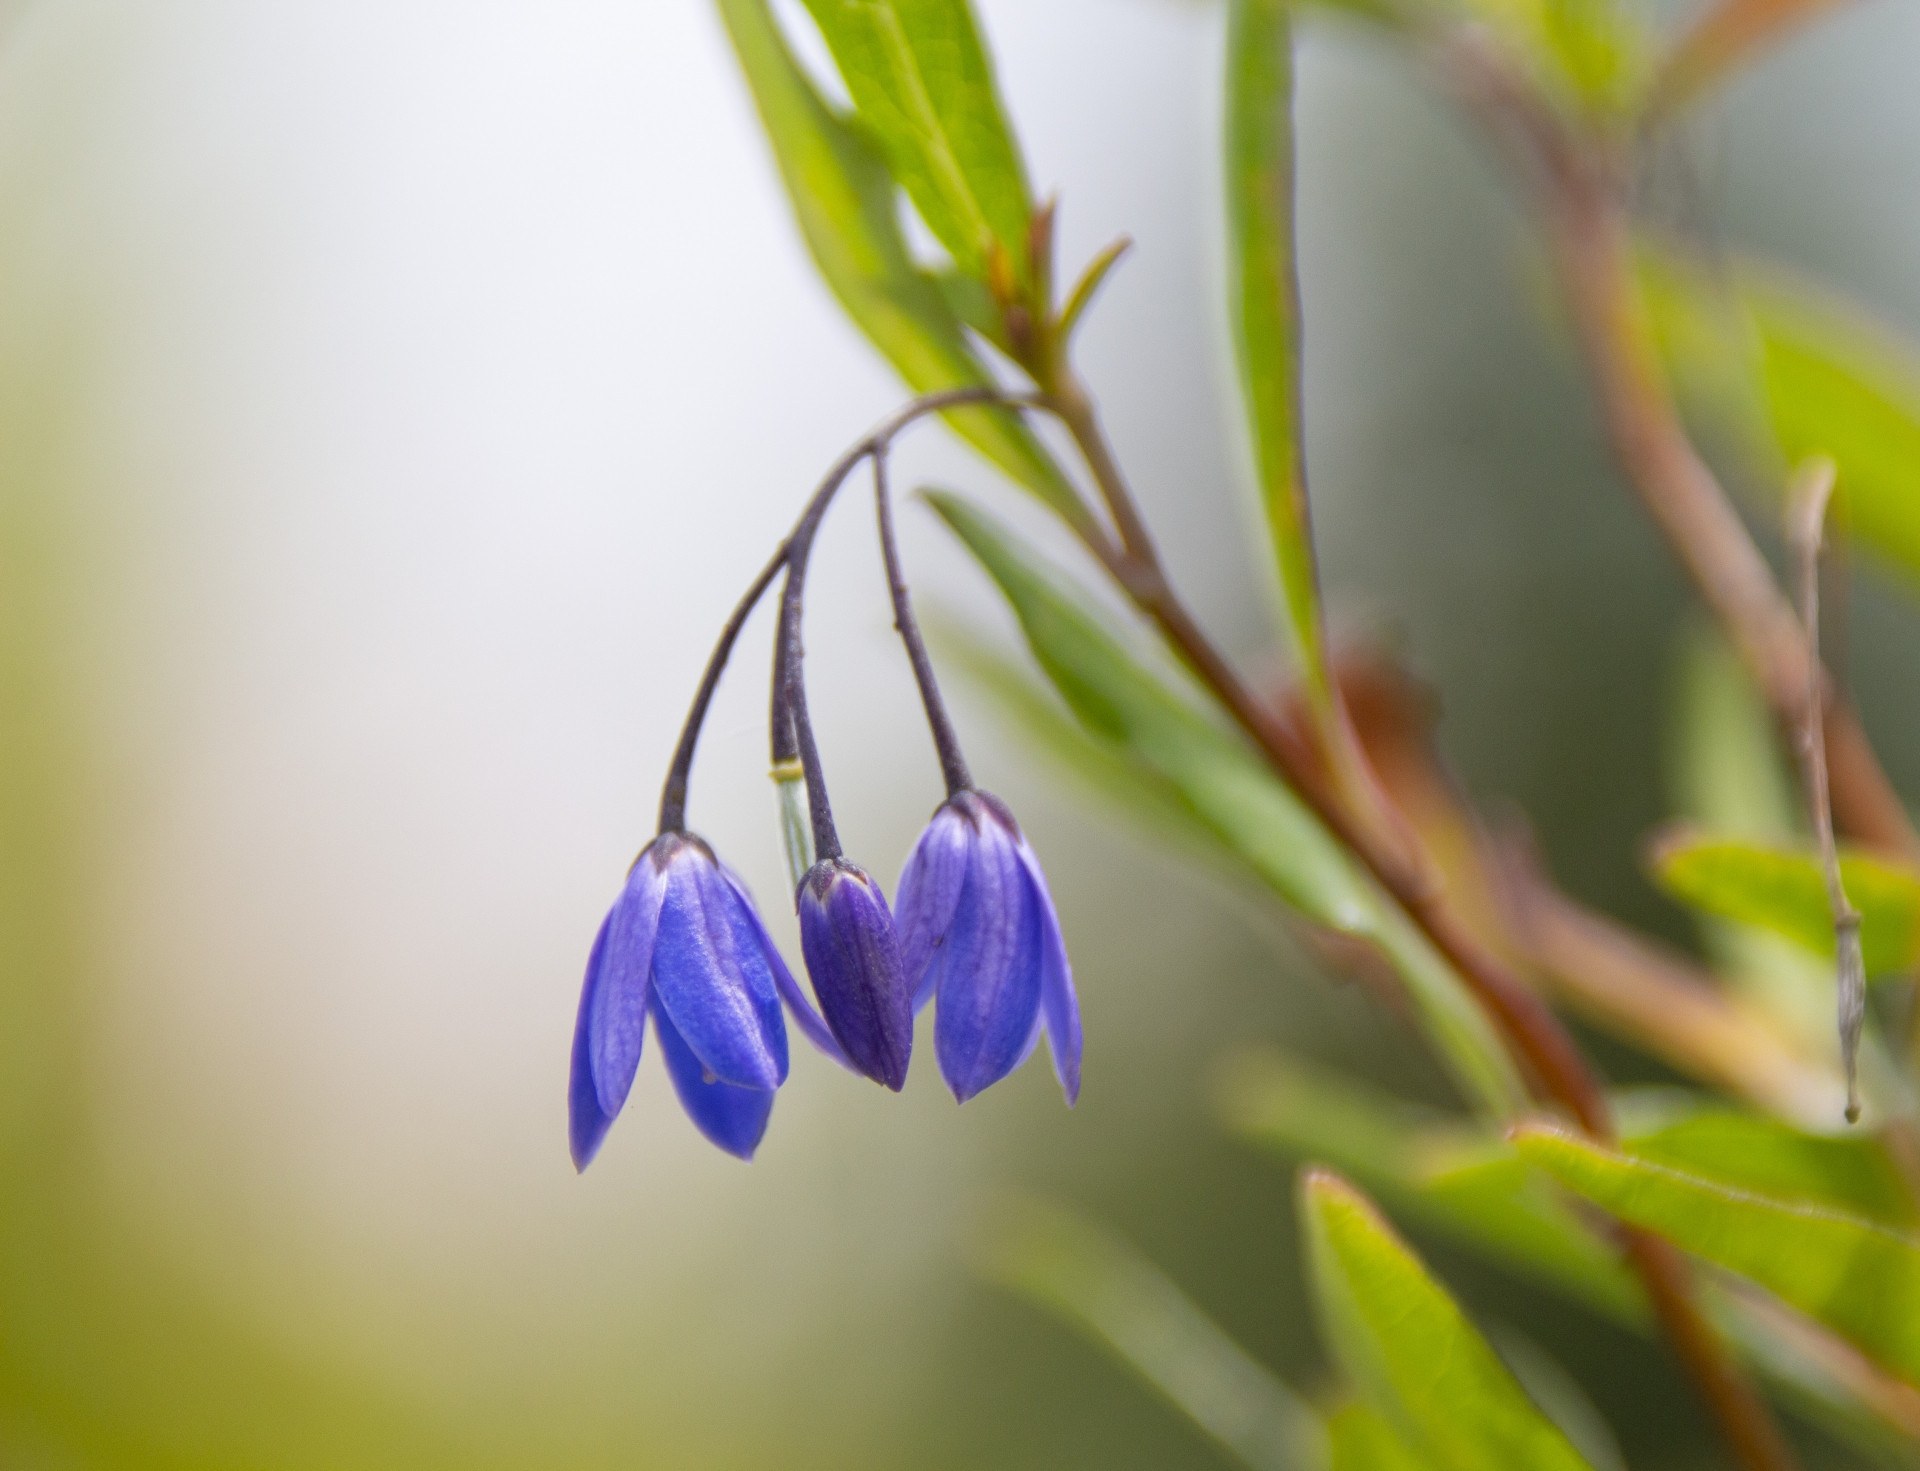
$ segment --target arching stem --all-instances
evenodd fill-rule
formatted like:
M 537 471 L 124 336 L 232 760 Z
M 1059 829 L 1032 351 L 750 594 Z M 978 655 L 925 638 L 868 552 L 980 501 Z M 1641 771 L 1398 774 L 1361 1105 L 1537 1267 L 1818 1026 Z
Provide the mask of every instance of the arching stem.
M 872 455 L 879 535 L 894 614 L 895 626 L 906 648 L 950 797 L 972 787 L 971 777 L 949 717 L 911 605 L 910 595 L 904 578 L 894 530 L 887 472 L 887 449 L 881 445 Z

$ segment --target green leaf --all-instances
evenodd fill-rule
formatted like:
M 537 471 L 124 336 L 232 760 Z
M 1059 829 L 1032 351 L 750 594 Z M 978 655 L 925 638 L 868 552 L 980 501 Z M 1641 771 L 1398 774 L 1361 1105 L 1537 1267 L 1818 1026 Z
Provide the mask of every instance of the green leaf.
M 1011 725 L 1065 776 L 1074 778 L 1154 832 L 1179 842 L 1206 859 L 1244 874 L 1244 866 L 1166 782 L 1129 759 L 1121 749 L 1088 733 L 1063 706 L 1057 695 L 1033 675 L 1029 665 L 990 645 L 984 637 L 922 617 L 944 666 L 955 667 L 984 691 Z
M 1849 535 L 1912 574 L 1920 572 L 1920 355 L 1850 303 L 1789 274 L 1748 261 L 1708 273 L 1671 251 L 1651 247 L 1643 253 L 1642 283 L 1663 344 L 1690 402 L 1745 446 L 1759 481 L 1776 495 L 1785 486 L 1787 467 L 1818 453 L 1830 456 L 1839 468 L 1833 521 Z
M 1563 1433 L 1540 1412 L 1458 1306 L 1359 1192 L 1331 1172 L 1313 1169 L 1302 1178 L 1300 1199 L 1312 1279 L 1323 1325 L 1340 1362 L 1361 1395 L 1424 1458 L 1445 1471 L 1570 1471 L 1587 1466 Z
M 1226 97 L 1226 189 L 1230 315 L 1257 477 L 1280 581 L 1292 647 L 1309 695 L 1324 709 L 1330 697 L 1304 466 L 1300 364 L 1300 308 L 1294 229 L 1293 59 L 1287 0 L 1230 0 Z
M 956 316 L 935 280 L 915 266 L 903 241 L 895 211 L 896 188 L 870 138 L 826 103 L 797 63 L 764 0 L 718 0 L 719 9 L 754 98 L 804 241 L 822 276 L 847 313 L 916 392 L 984 384 L 991 379 L 972 351 Z M 945 416 L 959 434 L 1012 478 L 1032 491 L 1073 525 L 1084 524 L 1087 514 L 1072 486 L 1030 430 L 1009 410 L 978 408 L 955 411 Z
M 1272 890 L 1312 922 L 1370 941 L 1395 965 L 1430 1039 L 1468 1100 L 1493 1116 L 1509 1116 L 1524 1105 L 1525 1093 L 1491 1025 L 1458 978 L 1403 914 L 1385 899 L 1295 794 L 1266 768 L 1243 741 L 1208 721 L 1111 635 L 1086 600 L 1025 552 L 997 522 L 947 492 L 927 492 L 930 502 L 994 578 L 1012 606 L 1036 660 L 1082 725 L 1172 789 L 1189 812 Z
M 948 269 L 937 274 L 935 280 L 949 309 L 958 320 L 1004 353 L 1011 356 L 1013 346 L 1006 334 L 1004 319 L 990 289 L 976 278 Z
M 1763 1116 L 1690 1102 L 1682 1108 L 1639 1122 L 1623 1107 L 1620 1120 L 1625 1151 L 1635 1157 L 1685 1171 L 1706 1173 L 1733 1187 L 1778 1197 L 1797 1199 L 1857 1215 L 1897 1229 L 1911 1228 L 1915 1219 L 1914 1204 L 1901 1175 L 1878 1138 L 1857 1132 L 1831 1137 L 1806 1134 Z
M 1426 1464 L 1411 1452 L 1385 1421 L 1364 1406 L 1356 1403 L 1344 1406 L 1327 1422 L 1332 1454 L 1331 1471 L 1425 1471 Z
M 1534 1404 L 1564 1433 L 1576 1450 L 1596 1471 L 1627 1471 L 1620 1447 L 1610 1425 L 1572 1374 L 1533 1340 L 1509 1325 L 1497 1321 L 1487 1324 L 1487 1338 Z
M 1673 719 L 1667 743 L 1669 789 L 1678 815 L 1724 836 L 1780 845 L 1797 841 L 1797 790 L 1790 780 L 1772 716 L 1738 654 L 1721 634 L 1702 623 L 1689 626 L 1679 642 Z M 1698 916 L 1702 938 L 1717 971 L 1759 1005 L 1789 1036 L 1810 1037 L 1831 1033 L 1834 1013 L 1833 970 L 1805 948 L 1771 930 L 1702 914 Z
M 1606 1150 L 1549 1125 L 1527 1125 L 1514 1133 L 1520 1155 L 1570 1189 L 1622 1219 L 1662 1235 L 1681 1248 L 1751 1280 L 1833 1329 L 1891 1372 L 1911 1382 L 1920 1382 L 1920 1241 L 1869 1220 L 1803 1201 L 1756 1193 L 1698 1170 L 1683 1170 Z
M 1766 399 L 1783 454 L 1793 464 L 1816 452 L 1830 455 L 1839 467 L 1836 513 L 1847 532 L 1915 570 L 1920 570 L 1920 364 L 1912 350 L 1860 314 L 1781 274 L 1749 269 L 1740 275 L 1741 294 L 1758 328 Z
M 1472 20 L 1480 22 L 1531 73 L 1534 81 L 1548 97 L 1567 110 L 1618 118 L 1636 110 L 1652 76 L 1652 57 L 1646 34 L 1628 7 L 1609 0 L 1464 0 L 1460 7 Z
M 1312 1411 L 1282 1383 L 1234 1343 L 1168 1279 L 1121 1239 L 1068 1211 L 1034 1201 L 1007 1201 L 990 1222 L 976 1249 L 976 1264 L 984 1276 L 1025 1296 L 1069 1322 L 1116 1357 L 1244 1465 L 1256 1471 L 1318 1471 L 1329 1463 L 1326 1431 Z
M 1797 798 L 1781 751 L 1771 713 L 1735 649 L 1716 629 L 1695 622 L 1687 627 L 1678 643 L 1674 715 L 1668 749 L 1669 785 L 1676 809 L 1688 819 L 1728 836 L 1777 843 L 1792 839 L 1799 829 Z
M 992 244 L 998 242 L 1017 281 L 1028 280 L 1030 201 L 1024 170 L 1000 103 L 991 65 L 966 0 L 803 0 L 831 51 L 860 117 L 879 141 L 891 170 L 962 273 L 986 280 Z
M 1219 1078 L 1216 1103 L 1227 1128 L 1287 1159 L 1325 1163 L 1354 1178 L 1396 1213 L 1623 1326 L 1651 1335 L 1655 1327 L 1637 1281 L 1553 1182 L 1522 1162 L 1513 1147 L 1483 1130 L 1384 1095 L 1355 1081 L 1263 1048 L 1237 1055 Z M 1806 1417 L 1860 1452 L 1873 1464 L 1907 1466 L 1912 1458 L 1888 1450 L 1907 1443 L 1893 1426 L 1912 1426 L 1897 1414 L 1889 1422 L 1886 1385 L 1867 1382 L 1849 1355 L 1811 1354 L 1804 1336 L 1782 1332 L 1778 1314 L 1706 1283 L 1705 1300 L 1713 1319 Z M 1634 1137 L 1657 1133 L 1697 1111 L 1676 1106 L 1669 1089 L 1663 1106 L 1652 1106 L 1648 1089 L 1615 1098 L 1622 1128 Z
M 1291 1160 L 1329 1164 L 1385 1199 L 1395 1211 L 1627 1326 L 1645 1326 L 1650 1320 L 1637 1283 L 1606 1244 L 1495 1135 L 1378 1092 L 1347 1077 L 1263 1048 L 1238 1054 L 1222 1072 L 1214 1097 L 1224 1124 L 1242 1138 Z
M 1831 957 L 1835 951 L 1834 930 L 1822 871 L 1813 854 L 1681 831 L 1665 837 L 1651 854 L 1655 877 L 1670 894 L 1711 914 L 1773 930 L 1817 954 Z M 1840 864 L 1847 899 L 1863 916 L 1862 938 L 1868 975 L 1882 975 L 1911 967 L 1920 957 L 1920 874 L 1863 851 L 1842 849 Z

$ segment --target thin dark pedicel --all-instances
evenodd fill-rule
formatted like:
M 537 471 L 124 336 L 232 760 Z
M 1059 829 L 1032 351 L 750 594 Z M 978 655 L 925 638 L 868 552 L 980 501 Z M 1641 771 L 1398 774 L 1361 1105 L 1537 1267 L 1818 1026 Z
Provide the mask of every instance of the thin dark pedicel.
M 895 627 L 905 644 L 950 797 L 972 787 L 970 774 L 949 717 L 913 611 L 902 569 L 894 530 L 887 472 L 887 450 L 881 445 L 872 455 L 879 534 L 895 618 Z

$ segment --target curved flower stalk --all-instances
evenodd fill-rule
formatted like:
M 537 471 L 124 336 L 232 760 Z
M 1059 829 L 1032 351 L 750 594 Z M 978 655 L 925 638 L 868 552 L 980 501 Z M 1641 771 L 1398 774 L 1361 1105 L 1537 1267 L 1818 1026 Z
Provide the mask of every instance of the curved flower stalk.
M 928 413 L 989 402 L 1019 408 L 1024 402 L 988 387 L 931 394 L 894 415 L 837 462 L 724 625 L 688 715 L 662 793 L 658 836 L 642 851 L 599 931 L 588 963 L 576 1020 L 569 1090 L 571 1154 L 578 1170 L 591 1163 L 631 1090 L 650 1021 L 682 1105 L 706 1138 L 733 1155 L 751 1160 L 768 1126 L 775 1093 L 789 1073 L 784 1008 L 812 1044 L 837 1062 L 898 1092 L 906 1080 L 913 1042 L 914 994 L 885 894 L 873 877 L 842 855 L 807 709 L 800 633 L 806 572 L 814 535 L 833 496 L 864 457 L 881 467 L 891 436 Z M 795 983 L 743 883 L 684 822 L 692 762 L 704 718 L 739 633 L 763 594 L 784 571 L 770 723 L 776 779 L 790 784 L 796 768 L 804 778 L 815 861 L 795 890 L 802 947 L 820 1010 Z M 965 772 L 935 694 L 929 710 L 949 773 Z M 1004 1073 L 995 1051 L 968 1065 L 974 1092 Z M 884 504 L 884 472 L 881 468 L 883 539 L 899 608 L 904 597 Z M 932 679 L 916 635 L 909 643 L 925 688 Z M 789 856 L 805 850 L 804 833 L 787 831 Z M 1077 1018 L 1074 1027 L 1072 1094 L 1077 1088 Z
M 908 859 L 899 886 L 899 922 L 905 972 L 914 985 L 916 1010 L 936 1000 L 935 1045 L 942 1074 L 958 1101 L 964 1102 L 1022 1065 L 1046 1032 L 1056 1075 L 1071 1106 L 1079 1093 L 1082 1038 L 1071 970 L 1046 881 L 1035 854 L 1005 805 L 988 793 L 967 787 L 949 798 L 935 814 Z
M 913 1045 L 911 991 L 902 971 L 893 918 L 880 887 L 863 868 L 845 859 L 832 815 L 823 768 L 808 714 L 801 629 L 804 585 L 812 543 L 827 501 L 818 498 L 790 539 L 775 659 L 774 700 L 771 723 L 774 769 L 798 763 L 805 782 L 815 861 L 794 892 L 804 959 L 822 1012 L 852 1069 L 896 1092 L 904 1086 Z

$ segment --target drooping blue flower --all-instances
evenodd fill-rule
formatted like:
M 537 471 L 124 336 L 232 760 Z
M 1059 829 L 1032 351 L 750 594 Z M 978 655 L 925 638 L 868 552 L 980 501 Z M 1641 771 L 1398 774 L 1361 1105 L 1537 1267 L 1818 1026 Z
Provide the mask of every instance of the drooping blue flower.
M 897 1092 L 904 1084 L 911 1055 L 913 1024 L 912 990 L 904 975 L 895 927 L 880 885 L 859 867 L 838 857 L 816 863 L 803 879 L 797 895 L 802 950 L 820 1009 L 852 1068 Z
M 681 1104 L 707 1139 L 740 1158 L 751 1158 L 766 1128 L 775 1091 L 788 1075 L 788 1053 L 782 999 L 809 1040 L 844 1063 L 833 1038 L 792 977 L 762 923 L 743 882 L 716 859 L 703 839 L 672 831 L 656 838 L 634 863 L 625 886 L 603 922 L 589 959 L 576 1023 L 569 1094 L 571 1151 L 578 1170 L 588 1166 L 628 1096 L 640 1059 L 646 1023 L 651 1018 Z
M 940 806 L 910 855 L 900 880 L 898 919 L 904 968 L 915 989 L 915 1009 L 936 999 L 935 1044 L 942 1075 L 962 1103 L 1013 1071 L 1030 1055 L 1044 1030 L 1069 1106 L 1079 1092 L 1082 1037 L 1071 971 L 1044 874 L 1008 808 L 990 794 L 965 788 Z

